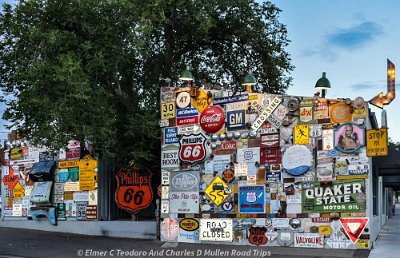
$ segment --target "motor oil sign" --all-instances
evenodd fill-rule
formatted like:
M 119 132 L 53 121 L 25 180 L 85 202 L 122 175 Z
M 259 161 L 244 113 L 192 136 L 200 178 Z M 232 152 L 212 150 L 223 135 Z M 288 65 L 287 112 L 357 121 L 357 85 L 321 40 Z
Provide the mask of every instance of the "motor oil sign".
M 182 135 L 179 141 L 180 147 L 179 152 L 179 156 L 180 160 L 185 162 L 192 163 L 199 162 L 203 160 L 206 156 L 206 147 L 205 149 L 206 137 L 201 133 L 197 134 L 185 135 Z
M 118 171 L 116 175 L 117 184 L 117 188 L 115 194 L 115 199 L 118 207 L 131 213 L 134 214 L 143 209 L 147 208 L 152 203 L 153 197 L 153 192 L 151 183 L 151 179 L 153 174 L 149 169 L 145 168 L 123 168 Z

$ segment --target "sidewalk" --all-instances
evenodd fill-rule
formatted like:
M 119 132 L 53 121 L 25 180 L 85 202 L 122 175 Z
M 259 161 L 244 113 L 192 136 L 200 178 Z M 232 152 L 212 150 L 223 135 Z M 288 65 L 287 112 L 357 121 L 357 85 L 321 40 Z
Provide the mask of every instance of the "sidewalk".
M 396 203 L 395 216 L 391 217 L 385 224 L 378 236 L 377 240 L 374 247 L 370 253 L 369 258 L 396 258 L 400 257 L 400 203 Z
M 21 229 L 0 227 L 0 258 L 7 257 L 55 257 L 59 258 L 100 257 L 133 257 L 140 258 L 149 257 L 204 258 L 218 257 L 247 258 L 331 258 L 364 258 L 368 257 L 368 250 L 329 249 L 299 248 L 269 247 L 245 246 L 236 246 L 216 244 L 207 244 L 165 243 L 157 240 L 101 237 L 63 233 L 59 233 Z

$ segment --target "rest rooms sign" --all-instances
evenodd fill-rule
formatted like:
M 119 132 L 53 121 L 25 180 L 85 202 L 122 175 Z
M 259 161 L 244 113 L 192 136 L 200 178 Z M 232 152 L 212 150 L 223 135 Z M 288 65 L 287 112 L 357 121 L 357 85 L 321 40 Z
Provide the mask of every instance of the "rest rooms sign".
M 342 181 L 335 181 L 330 185 L 324 185 L 319 182 L 307 183 L 303 183 L 302 198 L 302 213 L 309 213 L 332 212 L 364 212 L 366 207 L 365 182 L 364 180 L 344 180 Z
M 201 219 L 200 226 L 200 240 L 203 241 L 211 241 L 228 242 L 232 242 L 233 238 L 233 232 L 232 219 Z

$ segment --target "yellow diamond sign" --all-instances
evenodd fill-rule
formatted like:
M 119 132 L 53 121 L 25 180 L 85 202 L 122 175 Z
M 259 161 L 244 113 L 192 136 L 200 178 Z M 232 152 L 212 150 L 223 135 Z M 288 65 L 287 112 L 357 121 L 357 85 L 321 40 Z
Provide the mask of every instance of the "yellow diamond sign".
M 214 179 L 206 189 L 205 192 L 208 197 L 218 206 L 222 204 L 224 200 L 226 200 L 231 192 L 231 190 L 227 184 L 218 176 L 214 178 Z
M 191 100 L 192 105 L 201 113 L 207 108 L 209 103 L 208 101 L 208 97 L 206 92 L 200 89 L 198 92 L 198 96 L 195 98 Z

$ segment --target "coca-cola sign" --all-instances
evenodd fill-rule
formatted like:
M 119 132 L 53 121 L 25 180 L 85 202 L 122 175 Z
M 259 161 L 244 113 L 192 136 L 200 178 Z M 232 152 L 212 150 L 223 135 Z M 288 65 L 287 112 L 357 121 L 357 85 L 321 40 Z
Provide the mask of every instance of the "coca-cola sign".
M 200 124 L 202 128 L 205 132 L 212 133 L 216 132 L 221 129 L 224 124 L 225 121 L 224 112 L 220 107 L 216 106 L 211 106 L 206 109 L 201 113 L 200 120 Z
M 237 146 L 236 141 L 230 141 L 226 142 L 222 142 L 220 148 L 224 150 L 232 150 L 237 148 Z

